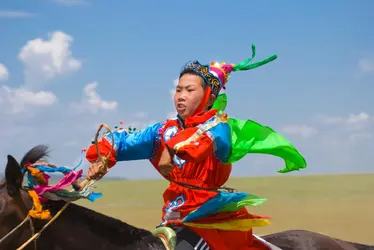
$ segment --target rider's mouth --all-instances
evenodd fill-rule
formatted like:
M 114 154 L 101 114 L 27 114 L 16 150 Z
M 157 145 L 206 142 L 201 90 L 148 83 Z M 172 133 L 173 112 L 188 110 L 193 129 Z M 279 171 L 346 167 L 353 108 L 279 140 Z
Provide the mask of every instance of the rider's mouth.
M 186 109 L 186 105 L 182 104 L 177 104 L 177 107 L 178 111 L 182 111 Z

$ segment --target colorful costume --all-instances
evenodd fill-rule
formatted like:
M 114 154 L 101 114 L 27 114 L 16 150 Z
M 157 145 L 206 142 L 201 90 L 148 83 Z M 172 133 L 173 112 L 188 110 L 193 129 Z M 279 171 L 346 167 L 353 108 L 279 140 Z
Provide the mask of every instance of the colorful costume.
M 157 171 L 160 157 L 166 145 L 175 152 L 173 160 L 175 167 L 168 177 L 176 181 L 193 185 L 204 188 L 220 188 L 229 178 L 233 162 L 237 161 L 249 153 L 264 153 L 278 156 L 284 159 L 287 167 L 279 171 L 283 173 L 306 167 L 305 160 L 290 143 L 271 129 L 249 120 L 241 120 L 230 118 L 223 112 L 226 106 L 227 98 L 225 94 L 220 94 L 221 89 L 225 87 L 229 74 L 233 71 L 253 69 L 277 58 L 275 55 L 259 63 L 249 64 L 253 58 L 255 50 L 252 46 L 252 57 L 237 65 L 221 63 L 201 64 L 197 61 L 187 63 L 181 72 L 181 76 L 187 72 L 194 72 L 200 75 L 208 86 L 201 104 L 194 116 L 182 120 L 178 115 L 177 119 L 154 124 L 138 132 L 130 133 L 122 128 L 113 132 L 115 145 L 111 145 L 111 134 L 106 134 L 99 142 L 99 149 L 102 155 L 107 155 L 112 149 L 112 154 L 109 159 L 109 167 L 113 167 L 118 161 L 149 159 Z M 264 226 L 269 224 L 269 218 L 249 214 L 244 206 L 255 206 L 263 203 L 266 199 L 242 192 L 220 192 L 192 189 L 181 186 L 172 182 L 163 194 L 164 202 L 161 225 L 182 225 L 188 227 L 205 239 L 211 249 L 232 250 L 262 249 L 256 248 L 252 235 L 252 227 Z M 92 163 L 98 159 L 95 145 L 88 147 L 86 158 Z M 202 110 L 211 92 L 218 97 L 212 108 L 208 111 Z

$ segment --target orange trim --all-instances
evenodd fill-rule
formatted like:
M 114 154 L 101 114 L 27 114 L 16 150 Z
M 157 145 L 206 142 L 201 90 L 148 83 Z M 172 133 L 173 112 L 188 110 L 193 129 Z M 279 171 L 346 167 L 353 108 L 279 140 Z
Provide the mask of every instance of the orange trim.
M 209 99 L 211 92 L 212 91 L 210 86 L 208 85 L 207 84 L 207 88 L 205 92 L 202 100 L 200 104 L 192 116 L 194 116 L 204 110 L 205 107 L 209 100 Z
M 171 247 L 168 240 L 165 235 L 161 234 L 157 234 L 156 236 L 161 238 L 164 239 L 165 242 L 168 247 L 168 249 L 171 249 Z

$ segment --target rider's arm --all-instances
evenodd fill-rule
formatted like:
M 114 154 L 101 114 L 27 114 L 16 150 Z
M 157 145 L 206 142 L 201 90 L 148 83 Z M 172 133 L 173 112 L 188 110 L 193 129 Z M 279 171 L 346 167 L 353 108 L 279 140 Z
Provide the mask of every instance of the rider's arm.
M 231 131 L 227 122 L 223 121 L 216 121 L 214 120 L 204 124 L 200 128 L 196 127 L 193 127 L 182 130 L 168 141 L 166 143 L 169 148 L 173 150 L 176 155 L 182 159 L 193 162 L 199 162 L 203 159 L 213 154 L 222 162 L 226 162 L 231 154 Z
M 98 144 L 100 152 L 102 156 L 107 156 L 110 151 L 112 152 L 110 158 L 108 159 L 109 167 L 113 166 L 119 161 L 124 161 L 146 159 L 150 159 L 153 153 L 155 144 L 159 135 L 158 136 L 159 130 L 163 125 L 162 123 L 157 123 L 147 127 L 140 131 L 135 133 L 129 133 L 125 130 L 121 130 L 113 132 L 114 142 L 114 147 L 112 147 L 112 138 L 111 134 L 107 134 L 99 140 Z M 93 144 L 87 149 L 86 159 L 92 163 L 97 161 L 98 157 L 95 145 Z

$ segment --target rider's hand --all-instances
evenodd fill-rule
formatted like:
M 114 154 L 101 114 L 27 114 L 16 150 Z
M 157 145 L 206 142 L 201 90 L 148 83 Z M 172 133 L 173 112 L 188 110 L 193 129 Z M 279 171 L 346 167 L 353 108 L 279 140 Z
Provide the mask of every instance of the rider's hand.
M 161 155 L 160 160 L 158 165 L 160 173 L 164 176 L 167 177 L 173 169 L 174 167 L 172 160 L 173 155 L 172 154 L 171 150 L 166 147 L 165 148 Z
M 98 180 L 102 178 L 108 171 L 103 168 L 103 164 L 100 160 L 99 162 L 94 163 L 89 167 L 88 172 L 87 178 L 90 180 L 92 179 L 94 180 Z

